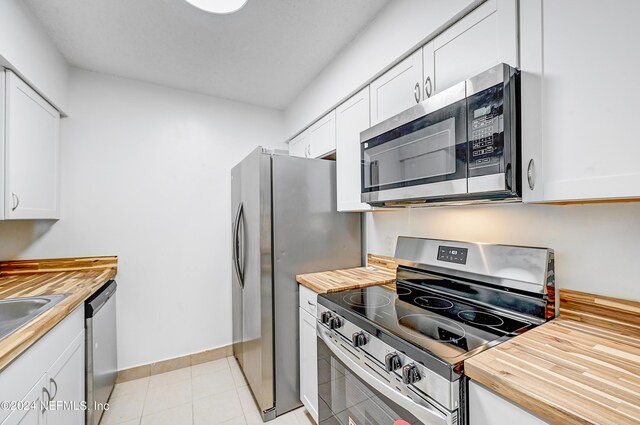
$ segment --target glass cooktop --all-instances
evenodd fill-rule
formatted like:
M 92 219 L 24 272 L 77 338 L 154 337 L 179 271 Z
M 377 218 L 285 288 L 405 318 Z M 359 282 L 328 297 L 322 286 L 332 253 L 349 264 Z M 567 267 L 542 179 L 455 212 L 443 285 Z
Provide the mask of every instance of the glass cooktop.
M 387 331 L 404 340 L 435 355 L 451 364 L 458 363 L 476 352 L 521 333 L 533 324 L 519 320 L 501 313 L 461 299 L 398 281 L 397 285 L 377 286 L 321 295 L 349 314 L 353 314 L 370 322 L 377 328 Z

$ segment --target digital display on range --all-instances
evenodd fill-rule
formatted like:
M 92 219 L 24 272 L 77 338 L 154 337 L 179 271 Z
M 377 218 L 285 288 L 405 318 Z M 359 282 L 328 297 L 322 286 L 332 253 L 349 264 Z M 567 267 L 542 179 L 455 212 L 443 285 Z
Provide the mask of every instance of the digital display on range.
M 468 249 L 466 248 L 461 248 L 445 246 L 439 246 L 437 259 L 440 261 L 462 264 L 466 264 Z

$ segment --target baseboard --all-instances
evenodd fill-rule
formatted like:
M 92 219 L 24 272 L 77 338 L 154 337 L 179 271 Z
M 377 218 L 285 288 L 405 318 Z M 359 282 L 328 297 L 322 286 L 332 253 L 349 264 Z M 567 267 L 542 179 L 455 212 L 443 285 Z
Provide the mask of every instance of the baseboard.
M 119 383 L 142 378 L 167 372 L 207 362 L 221 359 L 233 355 L 232 345 L 225 346 L 188 355 L 127 369 L 121 370 L 118 373 L 116 382 Z

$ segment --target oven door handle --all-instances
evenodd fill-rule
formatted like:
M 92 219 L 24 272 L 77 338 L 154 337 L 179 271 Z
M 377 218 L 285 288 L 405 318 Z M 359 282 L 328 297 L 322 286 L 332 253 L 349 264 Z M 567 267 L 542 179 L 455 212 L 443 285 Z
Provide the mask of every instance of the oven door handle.
M 413 415 L 425 425 L 452 425 L 458 422 L 453 422 L 454 415 L 447 415 L 434 407 L 425 405 L 428 401 L 420 401 L 420 404 L 390 387 L 388 382 L 384 382 L 376 377 L 366 370 L 356 361 L 338 347 L 330 335 L 330 331 L 318 324 L 317 329 L 317 333 L 332 352 L 341 362 L 345 364 L 352 373 L 396 404 Z

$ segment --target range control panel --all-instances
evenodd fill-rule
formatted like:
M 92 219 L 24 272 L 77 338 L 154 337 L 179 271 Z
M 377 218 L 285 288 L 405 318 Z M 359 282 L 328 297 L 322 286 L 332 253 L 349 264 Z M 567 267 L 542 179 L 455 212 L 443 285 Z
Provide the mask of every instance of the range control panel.
M 461 248 L 446 246 L 439 246 L 437 260 L 442 261 L 460 264 L 466 264 L 467 259 L 468 249 L 466 248 Z
M 502 171 L 504 143 L 503 85 L 497 85 L 470 97 L 468 105 L 469 157 L 469 170 L 476 170 L 469 176 L 498 173 Z

